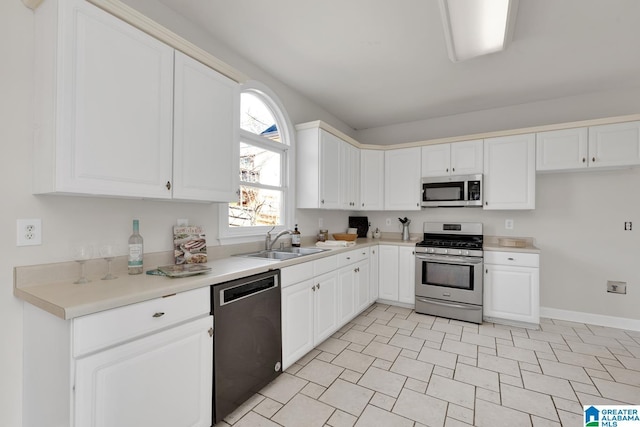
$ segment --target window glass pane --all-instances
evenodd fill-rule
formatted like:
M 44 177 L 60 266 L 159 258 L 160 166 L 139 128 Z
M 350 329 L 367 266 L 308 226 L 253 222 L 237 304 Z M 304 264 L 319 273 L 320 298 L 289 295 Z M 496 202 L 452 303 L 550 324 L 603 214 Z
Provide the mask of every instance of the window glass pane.
M 281 186 L 281 153 L 272 151 L 241 142 L 240 147 L 240 181 L 250 183 L 258 183 L 266 185 Z
M 240 201 L 238 202 L 229 204 L 229 227 L 255 226 L 266 226 L 281 225 L 282 198 L 282 191 L 261 189 L 249 186 L 240 186 Z
M 243 93 L 241 96 L 241 114 L 240 121 L 242 129 L 257 135 L 261 135 L 274 141 L 281 142 L 275 119 L 272 112 L 260 98 L 250 93 Z

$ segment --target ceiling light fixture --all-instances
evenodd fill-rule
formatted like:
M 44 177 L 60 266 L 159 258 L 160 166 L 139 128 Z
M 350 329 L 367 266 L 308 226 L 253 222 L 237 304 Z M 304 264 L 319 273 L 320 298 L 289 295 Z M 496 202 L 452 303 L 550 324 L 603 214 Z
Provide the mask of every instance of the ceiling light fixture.
M 450 59 L 454 62 L 462 61 L 479 56 L 504 50 L 512 35 L 518 0 L 439 0 L 442 21 L 444 27 L 445 39 Z

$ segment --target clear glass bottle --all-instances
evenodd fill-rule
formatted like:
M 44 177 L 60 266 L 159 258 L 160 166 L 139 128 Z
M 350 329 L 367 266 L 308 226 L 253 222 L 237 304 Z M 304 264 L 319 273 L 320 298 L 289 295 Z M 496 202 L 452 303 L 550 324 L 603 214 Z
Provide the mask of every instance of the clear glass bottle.
M 135 219 L 133 221 L 133 234 L 129 237 L 128 244 L 128 274 L 132 275 L 141 274 L 143 273 L 143 237 L 139 233 L 139 220 Z

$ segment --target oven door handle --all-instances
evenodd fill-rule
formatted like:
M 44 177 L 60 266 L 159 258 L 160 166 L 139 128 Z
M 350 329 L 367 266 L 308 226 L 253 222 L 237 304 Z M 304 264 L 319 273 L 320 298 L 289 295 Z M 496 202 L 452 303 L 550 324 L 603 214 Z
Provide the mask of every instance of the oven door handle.
M 416 254 L 415 258 L 420 260 L 451 263 L 450 264 L 475 266 L 482 263 L 483 259 L 479 257 L 477 258 L 467 257 L 461 258 L 457 256 L 435 255 L 424 255 Z
M 417 298 L 419 301 L 431 304 L 448 307 L 464 309 L 469 310 L 477 310 L 481 308 L 481 306 L 474 306 L 457 304 L 445 302 L 440 302 L 429 299 L 421 298 Z

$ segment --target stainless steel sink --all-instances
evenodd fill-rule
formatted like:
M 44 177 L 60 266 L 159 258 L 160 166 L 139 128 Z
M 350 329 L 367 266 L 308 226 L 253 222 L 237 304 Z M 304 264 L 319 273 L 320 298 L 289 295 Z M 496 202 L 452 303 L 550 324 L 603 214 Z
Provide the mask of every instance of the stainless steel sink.
M 328 249 L 314 248 L 309 248 L 289 247 L 287 248 L 272 250 L 263 250 L 255 252 L 235 255 L 237 256 L 268 259 L 277 260 L 285 260 L 322 252 Z
M 313 248 L 290 247 L 274 250 L 272 251 L 287 253 L 292 253 L 299 254 L 300 256 L 304 255 L 308 255 L 322 252 L 326 251 L 329 249 Z

